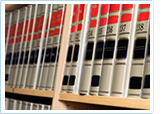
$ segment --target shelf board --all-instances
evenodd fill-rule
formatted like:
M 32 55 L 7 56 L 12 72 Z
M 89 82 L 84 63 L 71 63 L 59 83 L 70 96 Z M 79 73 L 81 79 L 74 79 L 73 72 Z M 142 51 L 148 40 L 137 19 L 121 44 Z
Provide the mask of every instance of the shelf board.
M 33 89 L 21 88 L 17 88 L 5 87 L 5 92 L 13 93 L 17 94 L 28 95 L 34 96 L 43 97 L 53 98 L 54 94 L 54 91 L 43 90 Z
M 5 12 L 11 12 L 26 6 L 29 4 L 5 4 Z
M 59 100 L 64 101 L 69 101 L 83 103 L 93 104 L 102 105 L 110 106 L 123 107 L 127 108 L 140 109 L 145 109 L 150 110 L 150 100 L 148 99 L 141 99 L 129 98 L 115 97 L 103 96 L 99 96 L 83 95 L 76 94 L 66 93 L 60 93 L 59 96 Z

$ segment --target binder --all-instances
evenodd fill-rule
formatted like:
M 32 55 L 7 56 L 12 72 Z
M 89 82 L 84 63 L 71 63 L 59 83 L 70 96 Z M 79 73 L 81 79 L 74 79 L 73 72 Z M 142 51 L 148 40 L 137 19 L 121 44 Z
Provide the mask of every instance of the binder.
M 17 55 L 15 61 L 14 59 L 14 63 L 11 68 L 11 76 L 13 80 L 12 81 L 11 85 L 9 86 L 14 87 L 15 87 L 16 81 L 17 81 L 18 69 L 20 62 L 20 58 L 24 55 L 21 53 L 22 49 L 22 45 L 24 32 L 25 28 L 25 24 L 27 23 L 25 23 L 27 12 L 27 8 L 25 7 L 21 9 L 20 10 L 20 11 L 19 25 L 21 26 L 18 27 L 17 36 L 15 47 L 14 53 L 18 54 Z
M 9 98 L 5 98 L 5 110 L 8 110 L 9 102 Z
M 88 94 L 93 95 L 98 95 L 100 80 L 102 69 L 102 65 L 104 54 L 104 49 L 106 34 L 108 21 L 108 17 L 110 5 L 108 4 L 103 4 L 102 3 L 101 8 L 99 19 L 99 23 L 97 33 L 96 46 L 95 51 L 95 55 L 93 63 L 93 66 L 91 78 L 90 89 L 90 93 Z
M 114 62 L 114 61 L 116 57 L 115 53 L 116 53 L 117 44 L 118 32 L 119 28 L 119 24 L 121 8 L 122 5 L 120 4 L 110 4 L 110 7 L 108 21 L 107 29 L 106 33 L 106 37 L 104 49 L 104 54 L 102 66 L 102 70 L 101 75 L 99 89 L 99 95 L 104 96 L 110 96 L 111 90 L 112 80 L 113 76 Z
M 37 110 L 44 110 L 44 104 L 39 104 L 39 109 Z
M 94 56 L 96 43 L 97 32 L 98 28 L 98 22 L 100 22 L 96 20 L 99 20 L 99 16 L 101 7 L 99 4 L 93 4 L 91 5 L 90 18 L 88 30 L 86 44 L 86 50 L 84 56 L 83 64 L 82 69 L 80 83 L 79 94 L 89 94 L 90 85 L 92 72 Z
M 20 55 L 21 53 L 19 65 L 18 67 L 16 85 L 15 87 L 19 88 L 21 84 L 21 81 L 24 75 L 22 77 L 23 68 L 25 60 L 27 61 L 27 59 L 25 57 L 27 56 L 26 49 L 27 44 L 28 40 L 28 36 L 30 25 L 31 15 L 32 5 L 28 5 L 27 8 L 27 12 L 26 19 L 24 23 L 25 23 L 24 28 L 25 26 L 24 31 L 24 33 L 22 38 L 23 42 L 22 40 L 22 45 L 21 50 L 22 48 Z
M 70 67 L 72 62 L 73 52 L 74 39 L 76 32 L 77 24 L 78 16 L 79 6 L 78 4 L 74 4 L 72 19 L 71 27 L 70 32 L 70 34 L 68 46 L 68 50 L 66 59 L 64 72 L 63 75 L 64 73 L 63 80 L 61 90 L 61 92 L 65 92 L 67 91 L 67 87 L 70 74 Z
M 29 102 L 23 101 L 22 102 L 22 106 L 21 110 L 27 110 L 27 103 Z
M 17 31 L 18 27 L 19 16 L 20 10 L 17 10 L 13 12 L 11 29 L 10 28 L 11 32 L 10 30 L 9 41 L 8 48 L 7 52 L 8 56 L 5 67 L 5 75 L 6 81 L 8 86 L 10 86 L 10 85 L 12 82 L 12 76 L 10 77 L 11 66 L 13 65 L 12 62 L 16 54 L 14 54 L 15 44 L 16 39 L 17 35 Z
M 135 98 L 140 98 L 141 96 L 142 76 L 143 77 L 145 65 L 145 59 L 147 51 L 148 34 L 149 26 L 149 20 L 150 8 L 150 4 L 139 4 L 138 16 L 137 17 L 136 31 L 135 35 L 134 46 L 132 62 L 130 77 L 129 82 L 128 97 Z
M 33 103 L 31 102 L 27 102 L 27 106 L 26 110 L 32 110 Z
M 51 110 L 51 106 L 49 105 L 44 105 L 44 110 Z
M 24 58 L 23 67 L 21 75 L 22 75 L 21 79 L 20 88 L 25 88 L 26 82 L 28 85 L 29 81 L 29 78 L 31 77 L 27 77 L 28 73 L 28 68 L 30 63 L 31 65 L 33 61 L 31 60 L 34 59 L 29 57 L 31 57 L 31 52 L 32 53 L 33 54 L 31 51 L 32 47 L 33 36 L 35 27 L 36 19 L 36 17 L 38 5 L 37 4 L 35 5 L 30 6 L 31 8 L 31 12 L 30 10 L 31 15 L 29 19 L 30 24 L 29 27 L 29 31 L 27 35 L 27 40 L 25 54 Z M 32 57 L 34 56 L 32 55 Z
M 14 99 L 9 99 L 9 103 L 8 110 L 16 110 L 17 101 Z
M 78 19 L 77 25 L 77 29 L 74 40 L 74 44 L 73 55 L 70 71 L 70 75 L 68 84 L 67 91 L 69 93 L 78 93 L 80 78 L 82 65 L 84 49 L 86 38 L 87 30 L 89 19 L 89 15 L 90 5 L 86 4 L 80 4 L 79 14 Z
M 138 6 L 139 5 L 133 4 L 124 4 L 123 3 L 122 8 L 120 23 L 119 27 L 120 25 L 118 36 L 117 52 L 116 53 L 115 65 L 113 78 L 111 92 L 111 96 L 123 97 L 127 97 L 127 96 L 129 81 L 130 72 L 131 64 L 133 49 L 135 31 L 136 21 Z
M 33 110 L 38 110 L 39 108 L 39 104 L 35 103 L 33 103 L 32 111 Z
M 22 108 L 22 101 L 21 100 L 17 100 L 17 103 L 16 110 L 21 110 Z
M 39 71 L 40 64 L 42 53 L 43 42 L 45 33 L 46 24 L 47 20 L 48 8 L 48 4 L 45 5 L 44 3 L 42 6 L 41 4 L 41 8 L 40 21 L 39 28 L 36 43 L 35 51 L 33 61 L 33 65 L 32 74 L 31 76 L 29 88 L 34 89 L 36 88 L 37 82 L 37 78 Z

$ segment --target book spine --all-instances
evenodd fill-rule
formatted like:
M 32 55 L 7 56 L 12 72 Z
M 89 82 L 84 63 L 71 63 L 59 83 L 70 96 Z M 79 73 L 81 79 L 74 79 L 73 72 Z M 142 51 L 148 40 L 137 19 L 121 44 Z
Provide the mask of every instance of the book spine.
M 145 69 L 143 77 L 143 81 L 141 82 L 143 82 L 141 96 L 143 98 L 150 99 L 150 30 L 149 28 L 148 37 L 148 41 L 147 54 L 145 64 Z
M 98 95 L 99 89 L 100 80 L 102 68 L 102 64 L 104 55 L 104 49 L 106 34 L 108 21 L 109 7 L 111 5 L 107 4 L 103 4 L 102 3 L 101 8 L 99 19 L 99 22 L 97 34 L 96 45 L 95 51 L 95 55 L 93 63 L 92 75 L 91 76 L 90 93 L 88 94 L 93 95 Z
M 13 19 L 12 17 L 13 20 L 11 32 L 10 37 L 11 35 L 9 43 L 9 49 L 8 47 L 9 53 L 9 59 L 7 60 L 9 60 L 7 65 L 5 67 L 5 77 L 7 74 L 7 78 L 8 76 L 9 78 L 8 86 L 11 86 L 13 79 L 13 78 L 11 75 L 10 77 L 12 65 L 14 64 L 14 60 L 16 56 L 17 53 L 13 53 L 15 52 L 15 47 L 17 35 L 18 26 L 19 16 L 20 10 L 16 10 L 18 11 L 14 11 L 13 14 Z
M 58 7 L 57 17 L 57 21 L 55 29 L 55 33 L 54 35 L 52 49 L 50 59 L 50 64 L 46 83 L 45 88 L 48 90 L 52 90 L 54 89 L 54 85 L 56 73 L 57 68 L 58 64 L 58 60 L 60 49 L 62 34 L 63 26 L 64 22 L 63 19 L 64 21 L 65 9 L 65 5 L 63 4 L 59 4 Z
M 91 79 L 93 63 L 95 50 L 96 45 L 96 41 L 98 26 L 98 22 L 100 22 L 96 20 L 99 20 L 99 16 L 101 7 L 99 4 L 92 4 L 91 7 L 90 15 L 90 19 L 88 29 L 86 44 L 85 43 L 86 47 L 86 50 L 84 55 L 84 59 L 82 68 L 81 77 L 80 83 L 79 94 L 89 94 L 89 91 Z
M 33 68 L 31 77 L 30 81 L 30 85 L 29 88 L 35 89 L 36 87 L 37 81 L 37 77 L 39 73 L 39 70 L 41 61 L 42 51 L 43 43 L 45 35 L 46 27 L 47 20 L 48 10 L 48 4 L 44 4 L 42 5 L 41 6 L 41 11 L 39 25 L 38 35 L 37 37 L 36 48 L 33 61 Z
M 49 9 L 48 13 L 49 13 L 47 17 L 47 21 L 45 33 L 43 47 L 42 46 L 42 51 L 41 62 L 38 75 L 37 80 L 37 87 L 35 88 L 39 89 L 40 87 L 41 80 L 43 73 L 43 67 L 45 59 L 45 56 L 50 56 L 48 55 L 47 55 L 45 51 L 46 51 L 47 44 L 48 40 L 49 31 L 51 19 L 52 13 L 52 5 L 49 4 L 48 7 L 48 11 Z
M 25 88 L 29 88 L 30 86 L 32 74 L 33 68 L 33 64 L 35 64 L 36 60 L 35 62 L 35 58 L 39 57 L 38 56 L 37 54 L 38 50 L 36 50 L 37 44 L 38 35 L 40 34 L 38 34 L 39 30 L 40 18 L 42 5 L 41 4 L 37 5 L 38 6 L 36 10 L 37 10 L 37 13 L 35 21 L 34 19 L 35 23 L 34 26 L 35 24 L 34 34 L 32 34 L 33 36 L 32 45 L 31 50 L 30 59 L 28 67 L 27 77 L 26 82 Z
M 30 6 L 27 6 L 27 13 L 26 17 L 24 21 L 24 27 L 23 25 L 24 30 L 22 31 L 24 31 L 22 37 L 22 41 L 23 39 L 21 49 L 20 55 L 21 53 L 19 63 L 18 69 L 17 73 L 18 72 L 17 74 L 16 87 L 19 88 L 21 83 L 22 77 L 23 68 L 26 52 L 26 47 L 28 40 L 28 35 L 29 31 L 30 21 L 31 17 L 30 19 L 31 13 L 31 11 L 32 5 L 28 5 Z
M 137 15 L 138 5 L 132 4 L 124 4 L 123 3 L 122 8 L 120 23 L 119 27 L 120 25 L 118 36 L 117 52 L 116 53 L 115 65 L 113 78 L 111 92 L 111 96 L 125 97 L 127 96 L 129 81 L 130 72 L 132 55 L 133 51 L 134 39 L 135 32 L 136 20 Z
M 145 59 L 147 52 L 148 35 L 149 25 L 149 20 L 150 8 L 150 4 L 139 4 L 138 16 L 137 17 L 136 30 L 134 44 L 133 54 L 131 70 L 129 82 L 128 93 L 128 97 L 139 98 L 141 97 L 141 93 L 142 79 L 144 73 L 145 63 Z
M 67 87 L 70 74 L 70 69 L 73 52 L 74 39 L 76 31 L 78 16 L 79 5 L 77 4 L 75 4 L 73 10 L 72 20 L 70 35 L 68 46 L 67 58 L 66 59 L 64 73 L 62 85 L 61 90 L 61 92 L 65 92 L 67 91 Z
M 9 102 L 9 98 L 5 98 L 5 110 L 8 110 Z
M 39 104 L 35 103 L 33 103 L 32 111 L 33 110 L 38 110 L 39 108 Z
M 51 110 L 51 106 L 49 105 L 44 105 L 44 110 Z
M 70 76 L 68 84 L 67 91 L 69 93 L 78 93 L 79 84 L 81 72 L 82 62 L 83 58 L 84 48 L 86 38 L 87 30 L 89 19 L 89 15 L 90 5 L 84 4 L 80 4 L 79 15 L 78 21 L 77 24 L 78 24 L 77 26 L 77 30 L 75 36 L 74 43 L 75 43 L 74 47 L 74 51 L 72 52 L 74 52 L 71 65 L 70 72 Z
M 106 34 L 106 39 L 104 49 L 104 56 L 102 65 L 102 69 L 100 82 L 99 89 L 99 95 L 104 96 L 108 96 L 110 95 L 112 80 L 113 76 L 114 62 L 117 45 L 117 41 L 119 25 L 120 15 L 121 9 L 121 5 L 119 4 L 110 4 L 109 14 L 108 21 L 107 29 Z
M 37 4 L 35 5 L 31 5 L 30 8 L 31 6 L 30 15 L 29 22 L 30 26 L 29 24 L 29 29 L 28 29 L 29 31 L 26 36 L 27 40 L 26 46 L 24 59 L 22 72 L 21 74 L 22 76 L 20 86 L 21 88 L 25 88 L 25 86 L 29 79 L 30 78 L 26 76 L 28 76 L 28 68 L 30 63 L 31 65 L 33 61 L 32 60 L 33 54 L 31 58 L 31 55 L 32 43 L 33 39 L 33 35 L 35 31 L 33 30 L 35 29 L 36 17 L 38 5 Z
M 33 103 L 31 102 L 27 102 L 27 106 L 26 110 L 32 110 Z
M 39 110 L 44 110 L 44 104 L 39 104 Z
M 27 102 L 26 101 L 22 101 L 22 106 L 21 110 L 26 110 L 27 108 Z
M 22 101 L 21 100 L 17 100 L 17 103 L 16 110 L 21 110 L 22 106 Z

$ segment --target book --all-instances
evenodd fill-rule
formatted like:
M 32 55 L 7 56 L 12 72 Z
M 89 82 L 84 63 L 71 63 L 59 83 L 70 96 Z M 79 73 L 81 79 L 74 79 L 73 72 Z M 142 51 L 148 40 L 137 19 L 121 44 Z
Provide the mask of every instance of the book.
M 5 110 L 8 110 L 9 100 L 10 99 L 5 97 Z
M 21 110 L 27 110 L 27 103 L 29 102 L 23 101 L 22 102 L 22 106 Z
M 118 42 L 117 46 L 115 64 L 113 78 L 111 92 L 111 96 L 123 97 L 127 97 L 129 81 L 130 72 L 133 49 L 134 39 L 135 35 L 136 19 L 137 15 L 138 5 L 134 4 L 122 4 L 122 9 L 120 22 L 118 36 Z
M 61 90 L 61 92 L 65 92 L 67 91 L 67 87 L 70 74 L 70 70 L 71 62 L 73 54 L 72 55 L 73 51 L 74 39 L 76 31 L 77 25 L 78 16 L 79 6 L 78 4 L 74 4 L 73 12 L 72 16 L 72 20 L 70 32 L 69 40 L 67 48 L 68 49 L 67 51 L 67 55 L 66 59 L 64 73 L 63 72 L 64 77 L 63 75 L 63 80 Z
M 100 7 L 102 7 L 98 4 L 92 4 L 91 7 L 90 15 L 90 19 L 88 29 L 86 44 L 85 43 L 86 47 L 84 57 L 81 75 L 79 91 L 79 94 L 89 94 L 90 85 L 92 72 L 93 64 L 94 57 L 96 44 L 96 40 L 98 28 L 98 22 L 100 22 L 96 20 L 99 20 L 100 11 Z
M 26 21 L 25 23 L 26 19 L 27 11 L 27 7 L 25 7 L 21 9 L 20 10 L 20 11 L 19 25 L 20 25 L 18 28 L 17 33 L 17 37 L 15 46 L 14 53 L 15 53 L 17 54 L 15 60 L 14 58 L 14 63 L 11 68 L 11 72 L 12 82 L 10 86 L 13 87 L 15 87 L 18 75 L 18 70 L 20 62 L 20 59 L 23 55 L 23 53 L 21 53 L 22 49 L 22 45 L 24 33 L 25 27 Z
M 34 52 L 31 52 L 32 46 L 33 36 L 35 27 L 36 17 L 38 5 L 36 4 L 31 6 L 31 12 L 30 10 L 31 16 L 29 18 L 29 24 L 30 22 L 29 28 L 29 32 L 27 34 L 27 41 L 25 49 L 25 54 L 24 58 L 23 67 L 21 75 L 22 75 L 21 78 L 20 86 L 21 88 L 25 88 L 26 83 L 29 83 L 29 78 L 31 77 L 27 77 L 28 75 L 28 70 L 29 64 L 32 64 L 33 60 L 32 62 L 33 58 L 33 54 L 31 58 L 31 53 L 34 54 Z
M 26 19 L 24 23 L 25 23 L 24 28 L 25 26 L 24 31 L 22 45 L 21 50 L 22 48 L 20 55 L 21 53 L 20 60 L 17 73 L 17 78 L 15 87 L 19 88 L 20 87 L 22 78 L 25 78 L 22 75 L 24 63 L 25 62 L 28 60 L 24 58 L 27 56 L 26 49 L 27 44 L 28 40 L 28 36 L 30 25 L 31 15 L 32 5 L 28 5 L 27 8 L 27 12 Z
M 37 110 L 44 110 L 44 104 L 39 104 L 39 109 Z
M 32 111 L 33 110 L 38 110 L 39 108 L 39 104 L 35 103 L 33 103 Z
M 8 102 L 9 106 L 8 104 L 8 110 L 16 110 L 17 100 L 13 99 L 9 99 L 9 104 Z
M 110 4 L 109 13 L 107 29 L 106 33 L 106 37 L 104 49 L 104 54 L 102 66 L 102 70 L 101 75 L 99 89 L 99 95 L 104 96 L 110 96 L 111 90 L 112 81 L 114 68 L 114 60 L 116 57 L 115 53 L 116 53 L 117 44 L 118 32 L 119 28 L 119 24 L 121 8 L 122 5 L 120 4 Z
M 15 58 L 16 54 L 16 53 L 14 54 L 15 45 L 17 34 L 18 25 L 19 17 L 20 10 L 17 10 L 13 12 L 11 29 L 10 28 L 9 42 L 7 52 L 8 55 L 6 59 L 5 70 L 5 77 L 6 83 L 9 87 L 12 82 L 12 76 L 10 77 L 11 68 L 13 64 L 13 59 Z
M 101 4 L 100 14 L 99 19 L 99 23 L 97 33 L 96 46 L 95 50 L 95 54 L 93 64 L 92 74 L 91 77 L 90 90 L 89 94 L 92 95 L 98 95 L 99 90 L 100 80 L 102 69 L 102 65 L 104 54 L 104 49 L 106 34 L 108 21 L 108 17 L 110 5 L 108 4 Z
M 32 110 L 33 104 L 32 102 L 27 102 L 27 106 L 26 110 Z
M 142 88 L 141 97 L 142 98 L 150 99 L 150 30 L 149 28 L 148 35 L 148 41 L 147 54 L 145 64 L 145 68 L 142 82 L 143 82 Z
M 17 103 L 16 110 L 21 110 L 22 108 L 22 101 L 21 100 L 17 100 Z
M 143 77 L 145 65 L 145 59 L 147 52 L 148 33 L 149 29 L 149 20 L 150 8 L 150 4 L 139 4 L 138 15 L 137 17 L 136 30 L 134 42 L 133 56 L 132 61 L 130 77 L 129 81 L 128 96 L 128 97 L 135 98 L 140 98 L 141 96 L 142 76 Z
M 42 6 L 41 4 L 41 9 L 40 18 L 38 31 L 37 35 L 38 34 L 36 38 L 37 38 L 36 43 L 34 56 L 33 61 L 32 74 L 31 76 L 29 88 L 34 89 L 36 88 L 37 83 L 37 79 L 39 72 L 40 65 L 41 61 L 42 51 L 43 44 L 45 33 L 46 25 L 47 21 L 48 9 L 48 4 L 45 5 L 44 3 Z
M 44 110 L 51 110 L 51 106 L 49 105 L 44 105 Z

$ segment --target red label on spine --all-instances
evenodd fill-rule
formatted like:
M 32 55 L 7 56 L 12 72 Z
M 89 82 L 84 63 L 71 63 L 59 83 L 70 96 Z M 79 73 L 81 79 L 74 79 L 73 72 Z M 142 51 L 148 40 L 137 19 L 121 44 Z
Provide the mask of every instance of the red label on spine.
M 48 29 L 49 20 L 49 16 L 48 14 L 47 20 L 46 29 Z
M 121 16 L 121 20 L 120 23 L 124 22 L 128 22 L 132 20 L 132 14 L 124 14 Z
M 25 29 L 25 33 L 26 35 L 28 31 L 28 27 L 29 21 L 26 21 Z
M 55 35 L 59 35 L 60 33 L 60 29 L 58 28 L 59 29 L 55 29 Z
M 125 10 L 129 10 L 133 8 L 133 4 L 123 4 L 122 7 L 122 11 Z
M 27 37 L 25 35 L 23 38 L 23 41 L 27 41 Z
M 30 22 L 29 34 L 30 33 L 32 32 L 33 24 L 33 18 Z
M 102 18 L 101 20 L 100 18 L 99 25 L 100 26 L 107 25 L 107 22 L 108 18 Z
M 80 4 L 79 17 L 78 21 L 80 21 L 84 19 L 84 16 L 85 4 Z
M 56 18 L 57 14 L 55 11 L 54 13 L 52 13 L 51 21 L 50 28 L 55 27 L 56 22 Z
M 19 38 L 16 38 L 16 43 L 20 42 L 19 41 Z
M 8 31 L 8 25 L 5 29 L 5 39 L 7 37 Z
M 38 34 L 34 34 L 33 39 L 33 40 L 37 40 Z
M 35 26 L 35 30 L 33 31 L 37 32 L 39 29 L 39 24 L 40 18 L 37 18 L 36 21 Z
M 60 26 L 61 24 L 62 15 L 63 11 L 61 10 L 57 12 L 57 21 L 56 19 L 57 23 L 56 21 L 56 26 Z
M 139 4 L 139 9 L 146 8 L 150 8 L 150 4 Z
M 16 35 L 16 24 L 13 25 L 12 36 L 14 36 Z
M 48 37 L 47 36 L 47 32 L 45 32 L 45 34 L 44 38 Z
M 120 9 L 120 4 L 110 4 L 110 11 L 108 12 L 118 12 Z
M 82 24 L 78 24 L 77 29 L 77 31 L 81 31 L 82 29 L 83 24 L 82 26 Z
M 13 43 L 11 44 L 15 43 L 15 39 L 14 38 L 10 40 L 10 43 Z
M 79 5 L 78 5 L 74 6 L 74 7 L 72 19 L 72 23 L 75 23 L 77 21 L 78 17 L 78 13 Z
M 91 17 L 98 16 L 98 14 L 99 4 L 92 4 L 91 7 Z
M 64 25 L 65 16 L 66 10 L 65 8 L 64 13 L 62 25 Z
M 41 37 L 41 33 L 42 32 L 38 33 L 38 37 L 36 38 L 40 39 Z
M 96 27 L 97 24 L 97 20 L 91 20 L 90 23 L 90 29 L 92 27 Z
M 138 18 L 137 21 L 140 21 L 149 20 L 149 14 L 151 13 L 147 12 L 143 12 L 143 13 L 138 14 Z
M 54 30 L 50 30 L 49 32 L 49 36 L 53 36 L 54 34 Z
M 40 21 L 39 26 L 40 26 L 39 30 L 42 30 L 44 18 L 44 17 L 43 15 L 40 19 Z
M 118 20 L 119 16 L 110 16 L 108 19 L 108 24 L 117 23 L 118 23 Z
M 32 37 L 30 34 L 28 37 L 28 41 L 29 41 L 33 38 Z
M 20 34 L 24 34 L 23 33 L 24 21 L 23 23 L 22 21 L 21 26 Z M 25 24 L 26 24 L 26 23 L 25 22 Z
M 102 4 L 101 6 L 101 10 L 100 14 L 103 15 L 104 14 L 108 14 L 109 12 L 109 6 L 111 5 L 107 4 Z
M 76 30 L 76 26 L 72 26 L 71 28 L 71 32 L 75 32 Z

